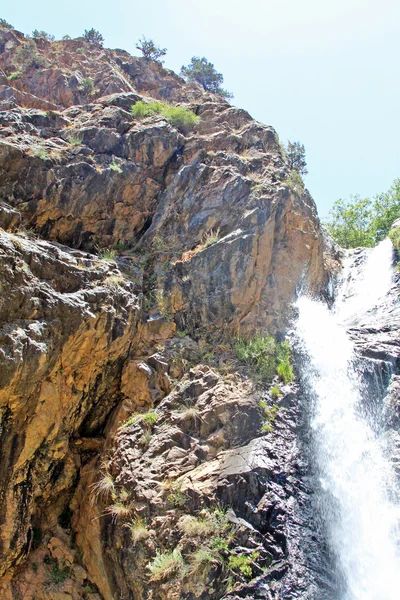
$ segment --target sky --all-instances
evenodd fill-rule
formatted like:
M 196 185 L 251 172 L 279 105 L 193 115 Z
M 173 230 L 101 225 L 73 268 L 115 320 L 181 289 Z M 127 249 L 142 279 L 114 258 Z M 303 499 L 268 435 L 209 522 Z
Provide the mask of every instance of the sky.
M 182 64 L 188 64 L 192 56 L 206 56 L 224 76 L 224 87 L 234 94 L 233 104 L 245 109 L 256 119 L 275 128 L 283 142 L 299 141 L 305 145 L 309 173 L 304 180 L 317 205 L 320 216 L 326 217 L 335 200 L 353 195 L 371 196 L 388 189 L 395 178 L 400 177 L 400 101 L 399 59 L 400 55 L 400 0 L 224 0 L 203 0 L 197 3 L 186 0 L 70 0 L 62 2 L 51 0 L 20 0 L 2 7 L 0 15 L 22 32 L 29 33 L 36 28 L 61 37 L 67 33 L 74 38 L 93 26 L 103 34 L 106 48 L 122 48 L 136 55 L 135 44 L 142 34 L 169 50 L 164 65 L 178 73 Z

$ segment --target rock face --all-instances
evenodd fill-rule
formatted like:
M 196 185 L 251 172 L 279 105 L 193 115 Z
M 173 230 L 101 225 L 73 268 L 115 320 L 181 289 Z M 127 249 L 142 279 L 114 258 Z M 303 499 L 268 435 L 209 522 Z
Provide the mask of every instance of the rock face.
M 294 442 L 298 412 L 294 391 L 288 388 L 275 409 L 271 394 L 260 391 L 233 355 L 230 340 L 233 333 L 284 332 L 296 290 L 301 286 L 325 294 L 335 258 L 323 239 L 313 200 L 301 185 L 293 183 L 275 130 L 254 121 L 249 114 L 185 81 L 156 63 L 89 44 L 84 39 L 33 43 L 15 30 L 0 29 L 1 72 L 0 77 L 0 227 L 1 317 L 0 373 L 1 533 L 0 594 L 8 600 L 151 598 L 311 598 L 314 582 L 299 543 L 299 525 L 308 494 L 301 485 L 301 459 Z M 178 103 L 201 118 L 192 130 L 177 128 L 159 114 L 138 120 L 129 110 L 134 103 L 150 98 Z M 260 400 L 273 411 L 274 432 L 260 432 L 265 417 Z M 89 78 L 95 83 L 92 93 L 85 92 L 84 80 Z M 29 49 L 31 61 L 21 65 L 21 54 Z

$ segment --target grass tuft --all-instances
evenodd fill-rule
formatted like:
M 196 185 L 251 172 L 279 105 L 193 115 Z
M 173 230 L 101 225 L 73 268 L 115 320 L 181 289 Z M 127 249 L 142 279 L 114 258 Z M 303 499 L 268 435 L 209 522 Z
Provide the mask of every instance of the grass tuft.
M 133 543 L 135 544 L 146 539 L 151 535 L 144 520 L 142 519 L 136 519 L 129 524 L 127 526 L 130 532 Z
M 131 114 L 137 118 L 146 118 L 157 114 L 162 116 L 174 127 L 184 132 L 188 132 L 199 122 L 200 118 L 192 111 L 183 107 L 170 105 L 171 104 L 160 102 L 151 102 L 139 101 L 131 107 Z
M 184 560 L 180 551 L 176 548 L 171 552 L 158 553 L 152 562 L 147 566 L 151 574 L 150 581 L 162 581 L 169 578 L 174 575 L 180 570 L 184 568 Z

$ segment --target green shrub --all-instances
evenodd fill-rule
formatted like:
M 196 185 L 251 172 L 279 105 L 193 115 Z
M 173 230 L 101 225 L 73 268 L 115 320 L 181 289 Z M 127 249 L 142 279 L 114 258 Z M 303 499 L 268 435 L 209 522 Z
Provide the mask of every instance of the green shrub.
M 43 148 L 34 148 L 32 151 L 32 152 L 34 156 L 43 160 L 44 160 L 48 159 L 48 152 Z
M 276 418 L 278 411 L 278 406 L 274 404 L 274 405 L 270 406 L 264 401 L 260 401 L 259 405 L 262 410 L 265 421 L 261 429 L 263 434 L 269 433 L 273 431 L 273 424 Z
M 69 144 L 72 146 L 79 146 L 82 144 L 83 136 L 80 134 L 70 134 L 67 139 Z
M 291 383 L 294 379 L 294 373 L 293 368 L 291 362 L 291 349 L 290 345 L 288 341 L 285 341 L 277 345 L 277 359 L 278 363 L 277 368 L 277 373 L 281 380 L 286 384 Z
M 11 81 L 18 78 L 22 75 L 23 75 L 23 71 L 20 69 L 16 71 L 15 71 L 12 73 L 7 77 L 8 81 Z
M 116 250 L 112 248 L 99 248 L 97 245 L 95 249 L 96 249 L 98 253 L 98 255 L 101 259 L 102 260 L 109 262 L 114 262 L 118 254 Z
M 199 547 L 195 552 L 190 555 L 190 567 L 189 572 L 194 572 L 202 570 L 206 566 L 210 563 L 214 562 L 219 559 L 216 554 L 204 547 Z
M 273 337 L 269 335 L 264 336 L 256 335 L 252 339 L 248 340 L 240 338 L 236 341 L 235 348 L 236 353 L 239 359 L 243 361 L 252 368 L 264 379 L 268 380 L 272 379 L 275 374 L 276 364 L 277 343 Z
M 62 42 L 63 41 L 71 40 L 72 39 L 70 35 L 67 34 L 67 35 L 62 36 L 61 40 L 62 38 Z
M 122 169 L 115 160 L 113 160 L 110 165 L 110 169 L 115 172 L 120 173 L 122 173 Z
M 187 495 L 181 490 L 182 484 L 178 483 L 175 483 L 170 492 L 167 496 L 167 500 L 173 504 L 177 508 L 182 508 L 186 503 L 187 499 Z
M 131 107 L 131 113 L 134 117 L 143 118 L 158 114 L 162 116 L 174 127 L 185 132 L 189 131 L 191 129 L 199 122 L 200 118 L 192 111 L 183 107 L 168 105 L 170 104 L 159 102 L 149 102 L 139 101 Z
M 185 515 L 180 519 L 179 526 L 180 530 L 186 535 L 191 538 L 194 537 L 216 536 L 218 537 L 229 530 L 231 526 L 226 513 L 222 508 L 217 508 L 213 510 L 207 510 L 202 514 L 198 516 L 189 515 Z
M 229 559 L 229 563 L 228 564 L 229 568 L 235 572 L 239 572 L 247 578 L 252 578 L 252 569 L 251 565 L 252 561 L 251 557 L 243 554 L 238 555 L 231 555 Z
M 38 54 L 37 48 L 35 43 L 33 39 L 28 39 L 25 43 L 21 44 L 17 49 L 15 53 L 15 61 L 19 66 L 20 70 L 24 71 L 31 67 L 38 68 L 47 66 L 47 62 L 45 58 Z
M 56 585 L 64 582 L 69 578 L 70 574 L 71 571 L 69 567 L 65 565 L 61 567 L 55 562 L 52 566 L 50 573 L 50 578 L 52 582 L 52 583 L 57 584 Z
M 171 577 L 184 567 L 184 560 L 180 551 L 176 548 L 171 552 L 158 553 L 152 562 L 147 566 L 151 574 L 150 581 L 161 581 Z
M 277 400 L 278 399 L 282 396 L 282 393 L 278 385 L 276 385 L 272 387 L 271 386 L 270 393 L 273 399 Z
M 143 422 L 150 426 L 154 425 L 157 421 L 158 420 L 158 416 L 156 412 L 154 411 L 147 411 L 149 412 L 143 414 L 141 417 Z
M 94 91 L 94 82 L 92 78 L 87 77 L 83 79 L 82 80 L 79 87 L 79 89 L 86 95 L 91 95 Z
M 397 226 L 399 227 L 392 228 L 388 234 L 395 248 L 398 250 L 400 249 L 400 226 Z
M 83 55 L 85 52 L 84 48 L 83 47 L 79 47 L 76 49 L 76 53 Z

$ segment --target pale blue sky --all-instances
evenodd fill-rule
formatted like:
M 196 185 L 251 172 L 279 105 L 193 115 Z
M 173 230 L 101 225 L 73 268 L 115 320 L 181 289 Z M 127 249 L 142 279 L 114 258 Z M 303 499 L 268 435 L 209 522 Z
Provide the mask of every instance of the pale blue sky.
M 248 110 L 254 118 L 274 126 L 282 140 L 298 140 L 305 144 L 309 171 L 306 183 L 316 202 L 321 216 L 325 216 L 335 199 L 353 194 L 373 195 L 388 188 L 396 177 L 400 177 L 399 143 L 400 135 L 399 102 L 400 0 L 269 0 L 203 0 L 197 3 L 186 0 L 112 0 L 69 0 L 65 2 L 46 0 L 20 0 L 3 7 L 0 15 L 26 34 L 38 27 L 59 37 L 66 34 L 76 37 L 91 26 L 103 32 L 106 47 L 119 47 L 136 54 L 135 43 L 142 33 L 168 49 L 165 66 L 178 72 L 182 64 L 187 64 L 193 55 L 206 56 L 225 77 L 224 86 L 235 94 L 233 103 Z

